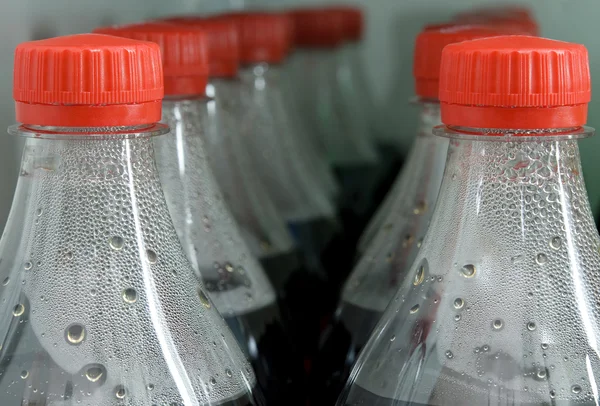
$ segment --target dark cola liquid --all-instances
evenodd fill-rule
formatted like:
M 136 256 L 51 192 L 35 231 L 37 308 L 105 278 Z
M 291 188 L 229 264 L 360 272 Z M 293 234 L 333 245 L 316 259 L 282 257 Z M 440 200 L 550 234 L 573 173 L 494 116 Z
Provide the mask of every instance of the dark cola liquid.
M 311 405 L 334 405 L 336 400 L 343 389 L 353 366 L 361 350 L 366 343 L 372 331 L 379 320 L 382 313 L 362 308 L 348 303 L 342 303 L 332 322 L 323 335 L 318 354 L 315 360 L 310 379 Z
M 287 404 L 292 405 L 305 405 L 305 400 L 302 395 L 306 383 L 302 359 L 283 322 L 277 305 L 274 303 L 254 311 L 233 317 L 224 317 L 227 323 L 242 348 L 251 362 L 256 375 L 261 394 L 267 405 Z

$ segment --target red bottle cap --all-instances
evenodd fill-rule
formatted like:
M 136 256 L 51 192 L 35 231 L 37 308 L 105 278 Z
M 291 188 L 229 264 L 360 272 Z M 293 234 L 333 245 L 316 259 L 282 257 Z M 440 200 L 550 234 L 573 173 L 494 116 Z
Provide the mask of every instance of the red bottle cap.
M 347 35 L 347 28 L 344 14 L 330 9 L 307 9 L 294 10 L 289 13 L 294 24 L 295 37 L 296 45 L 304 48 L 334 48 L 341 45 L 344 41 Z
M 591 98 L 591 84 L 587 49 L 581 45 L 535 37 L 519 36 L 501 36 L 470 41 L 449 45 L 443 50 L 441 63 L 439 96 L 441 103 L 442 121 L 448 125 L 476 128 L 521 129 L 545 129 L 579 127 L 587 122 L 587 105 Z
M 207 41 L 204 32 L 198 28 L 161 22 L 150 22 L 145 23 L 117 26 L 96 28 L 94 32 L 157 43 L 160 47 L 162 56 L 164 73 L 165 95 L 204 95 L 208 79 L 208 70 Z
M 515 5 L 504 5 L 504 6 L 476 8 L 476 9 L 456 14 L 455 18 L 459 19 L 464 18 L 468 18 L 473 16 L 488 17 L 497 17 L 497 16 L 516 19 L 526 19 L 535 21 L 532 11 L 526 7 Z
M 417 37 L 415 47 L 413 73 L 415 80 L 416 93 L 419 97 L 429 99 L 438 99 L 440 65 L 441 61 L 442 51 L 446 45 L 458 42 L 480 38 L 506 34 L 506 31 L 479 26 L 461 25 L 449 25 L 427 26 Z
M 21 123 L 40 126 L 97 127 L 131 126 L 155 123 L 161 120 L 161 103 L 163 96 L 163 74 L 159 47 L 155 44 L 127 39 L 95 34 L 80 34 L 22 43 L 16 47 L 14 62 L 13 95 L 16 105 L 16 120 Z
M 168 23 L 191 26 L 200 29 L 205 32 L 207 41 L 209 61 L 209 75 L 212 77 L 235 77 L 238 71 L 240 59 L 240 47 L 237 29 L 234 21 L 223 19 L 216 19 L 197 16 L 176 16 L 160 20 Z
M 354 42 L 361 40 L 364 32 L 364 18 L 362 10 L 360 8 L 348 6 L 338 6 L 336 7 L 330 7 L 326 9 L 334 13 L 339 13 L 342 17 L 344 24 L 345 40 Z
M 243 64 L 250 64 L 263 62 L 276 64 L 282 62 L 290 51 L 292 34 L 288 17 L 283 14 L 259 12 L 235 12 L 212 17 L 210 18 L 214 20 L 222 20 L 234 22 L 237 28 L 238 36 L 240 43 L 240 62 Z

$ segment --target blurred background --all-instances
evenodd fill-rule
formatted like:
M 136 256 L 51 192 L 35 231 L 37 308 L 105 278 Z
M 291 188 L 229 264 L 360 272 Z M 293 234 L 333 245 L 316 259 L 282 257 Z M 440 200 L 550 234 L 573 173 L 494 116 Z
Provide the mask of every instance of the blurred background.
M 541 27 L 542 36 L 585 44 L 589 48 L 594 87 L 600 84 L 600 40 L 595 29 L 598 22 L 600 4 L 599 0 L 532 0 L 520 2 L 497 0 L 345 0 L 344 2 L 362 6 L 366 14 L 367 26 L 363 56 L 380 110 L 381 120 L 387 120 L 391 136 L 400 138 L 408 146 L 416 129 L 417 118 L 408 102 L 413 95 L 412 58 L 414 38 L 425 23 L 443 21 L 462 9 L 487 5 L 522 4 L 531 8 Z M 0 129 L 14 123 L 14 108 L 11 94 L 13 50 L 19 42 L 81 32 L 88 32 L 96 26 L 123 23 L 173 14 L 190 13 L 209 13 L 242 8 L 279 8 L 297 5 L 336 3 L 334 0 L 78 0 L 3 0 L 0 16 L 0 50 L 2 54 L 0 61 Z M 0 137 L 0 229 L 4 228 L 16 182 L 22 141 L 6 134 Z M 582 158 L 591 203 L 597 217 L 600 203 L 600 136 L 581 141 Z M 600 99 L 595 98 L 590 105 L 589 125 L 600 129 Z

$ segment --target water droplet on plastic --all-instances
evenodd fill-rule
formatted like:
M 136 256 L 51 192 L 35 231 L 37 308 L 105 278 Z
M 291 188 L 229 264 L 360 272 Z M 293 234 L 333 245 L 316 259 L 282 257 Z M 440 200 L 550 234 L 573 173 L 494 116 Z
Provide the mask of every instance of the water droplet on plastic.
M 391 342 L 395 341 L 396 337 L 395 335 L 392 335 L 390 339 Z
M 541 380 L 545 380 L 547 376 L 547 373 L 545 369 L 542 369 L 536 372 L 538 373 L 536 374 L 537 378 Z
M 470 278 L 474 276 L 476 272 L 476 270 L 475 266 L 471 264 L 467 264 L 462 267 L 461 270 L 460 269 L 462 275 L 467 278 Z
M 418 304 L 417 304 L 412 307 L 411 306 L 410 313 L 413 314 L 414 314 L 418 312 L 420 307 Z
M 154 390 L 155 387 L 154 384 L 150 383 L 147 386 L 147 390 L 151 391 Z
M 501 330 L 503 327 L 503 321 L 500 319 L 495 319 L 492 324 L 493 329 L 499 331 L 497 330 Z
M 452 359 L 454 357 L 453 353 L 449 350 L 448 349 L 445 353 L 445 354 L 448 359 Z
M 44 209 L 41 208 L 37 209 L 36 214 L 38 217 L 42 215 L 43 214 L 43 210 Z
M 464 300 L 461 298 L 456 298 L 453 304 L 456 309 L 460 309 L 463 308 L 464 304 Z
M 549 244 L 552 249 L 559 250 L 561 246 L 561 238 L 559 237 L 554 237 L 550 240 L 550 244 Z
M 123 300 L 127 303 L 134 304 L 137 300 L 137 293 L 135 289 L 131 288 L 128 288 L 123 291 L 122 296 Z
M 547 254 L 542 253 L 538 253 L 536 257 L 536 262 L 540 265 L 542 265 L 546 263 L 548 259 L 546 255 Z
M 118 236 L 114 236 L 109 239 L 109 243 L 112 249 L 116 250 L 120 250 L 123 248 L 124 244 L 124 240 L 122 237 Z
M 2 283 L 3 286 L 7 286 L 9 284 L 10 280 L 10 279 L 11 278 L 8 277 L 4 278 L 4 279 Z
M 22 379 L 27 379 L 29 375 L 29 371 L 25 370 L 23 370 L 20 375 Z
M 150 264 L 155 264 L 157 261 L 157 254 L 152 250 L 148 249 L 146 252 L 147 256 L 147 259 Z
M 581 393 L 582 389 L 581 386 L 578 385 L 574 385 L 571 387 L 571 391 L 575 394 L 577 394 Z
M 489 345 L 485 345 L 482 347 L 482 351 L 484 352 L 488 352 L 490 349 Z
M 210 378 L 210 382 L 212 385 L 216 385 L 217 382 L 215 378 L 213 377 Z
M 73 345 L 79 345 L 84 341 L 86 333 L 85 329 L 82 325 L 78 324 L 73 324 L 67 328 L 66 333 L 66 338 L 69 343 Z
M 552 389 L 549 393 L 551 399 L 554 399 L 556 396 L 556 392 L 553 390 Z
M 529 322 L 527 325 L 527 329 L 530 331 L 534 331 L 536 328 L 536 324 L 533 322 Z
M 116 398 L 120 399 L 124 399 L 126 395 L 126 390 L 123 386 L 119 386 L 115 388 L 115 394 Z
M 409 247 L 412 243 L 414 239 L 412 235 L 408 234 L 404 237 L 403 244 L 403 248 L 405 248 Z
M 235 269 L 234 268 L 230 263 L 226 263 L 225 266 L 226 271 L 230 273 L 234 272 Z
M 232 371 L 230 369 L 226 369 L 226 376 L 230 378 L 232 377 Z
M 460 314 L 456 314 L 454 317 L 455 322 L 456 321 L 460 321 L 461 320 L 461 316 Z
M 414 209 L 414 214 L 419 215 L 419 214 L 423 214 L 426 210 L 427 209 L 427 205 L 426 202 L 422 201 L 420 201 Z
M 420 248 L 421 247 L 423 242 L 423 238 L 420 238 L 417 242 L 417 248 Z
M 423 281 L 425 277 L 425 267 L 422 265 L 417 269 L 413 283 L 416 286 L 420 285 Z
M 198 288 L 197 292 L 200 301 L 204 307 L 209 308 L 211 307 L 211 304 L 208 298 L 201 288 Z
M 30 261 L 28 261 L 24 263 L 24 268 L 25 270 L 29 270 L 33 267 L 33 263 Z
M 94 366 L 87 369 L 85 375 L 88 381 L 92 382 L 96 382 L 99 381 L 102 377 L 104 373 L 104 369 L 98 366 Z
M 542 342 L 541 347 L 543 350 L 547 350 L 549 348 L 549 344 L 545 343 L 543 343 Z
M 14 306 L 13 311 L 13 315 L 16 317 L 23 315 L 25 310 L 25 306 L 22 304 L 18 304 Z

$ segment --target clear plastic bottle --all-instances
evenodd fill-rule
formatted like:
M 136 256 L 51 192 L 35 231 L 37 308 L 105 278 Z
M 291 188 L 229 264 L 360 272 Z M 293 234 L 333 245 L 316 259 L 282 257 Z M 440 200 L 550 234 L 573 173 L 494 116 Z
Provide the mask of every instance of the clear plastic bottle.
M 316 350 L 321 318 L 336 304 L 327 293 L 327 275 L 321 263 L 321 255 L 338 228 L 333 206 L 327 195 L 308 174 L 305 161 L 297 154 L 292 142 L 291 129 L 281 106 L 285 104 L 280 89 L 283 72 L 283 64 L 289 52 L 290 40 L 288 21 L 283 14 L 250 12 L 220 16 L 226 19 L 234 19 L 237 25 L 241 44 L 241 67 L 239 75 L 243 88 L 239 95 L 239 127 L 242 132 L 240 137 L 264 186 L 286 221 L 303 256 L 304 269 L 302 273 L 297 273 L 291 281 L 287 300 L 295 325 L 296 336 L 302 341 L 306 357 L 310 358 Z M 307 294 L 314 298 L 307 302 Z
M 448 139 L 433 135 L 431 129 L 441 123 L 438 95 L 439 64 L 442 50 L 448 44 L 476 38 L 498 35 L 497 31 L 480 27 L 458 26 L 447 29 L 424 30 L 418 36 L 415 42 L 414 72 L 416 93 L 420 107 L 420 130 L 411 149 L 406 165 L 398 178 L 390 207 L 364 254 L 360 258 L 343 288 L 340 302 L 334 319 L 324 334 L 312 381 L 318 397 L 328 394 L 328 404 L 334 403 L 348 377 L 351 368 L 358 354 L 368 339 L 373 329 L 404 279 L 406 270 L 411 266 L 420 248 L 431 219 L 442 179 L 448 147 Z
M 532 37 L 512 36 L 481 39 L 448 45 L 442 53 L 439 93 L 443 126 L 437 127 L 435 133 L 451 139 L 438 202 L 421 250 L 402 285 L 361 354 L 337 405 L 546 405 L 596 405 L 599 400 L 597 389 L 600 366 L 597 344 L 600 334 L 598 323 L 600 240 L 592 218 L 580 164 L 577 139 L 594 132 L 584 126 L 591 93 L 587 50 L 580 45 Z
M 209 405 L 220 404 L 241 406 L 260 404 L 253 389 L 257 380 L 247 360 L 187 259 L 171 221 L 154 160 L 153 138 L 167 137 L 168 127 L 160 123 L 163 76 L 159 46 L 155 44 L 96 34 L 84 34 L 19 44 L 15 54 L 14 94 L 18 123 L 8 132 L 27 138 L 12 210 L 0 244 L 2 360 L 0 402 L 3 406 L 32 405 Z
M 346 226 L 361 227 L 358 223 L 368 216 L 373 203 L 372 198 L 378 174 L 378 154 L 370 134 L 369 121 L 360 103 L 361 95 L 356 94 L 354 84 L 347 86 L 348 79 L 352 80 L 350 66 L 340 63 L 340 51 L 345 43 L 348 31 L 344 14 L 331 9 L 299 9 L 291 13 L 294 20 L 298 50 L 295 59 L 293 77 L 299 88 L 298 93 L 305 121 L 311 124 L 313 130 L 327 152 L 330 162 L 338 176 L 342 189 L 340 200 L 340 207 L 348 218 L 343 220 Z
M 303 378 L 302 363 L 286 333 L 276 300 L 275 292 L 258 261 L 253 257 L 241 236 L 236 223 L 228 210 L 209 163 L 210 156 L 206 153 L 205 140 L 212 124 L 210 113 L 212 100 L 205 95 L 210 65 L 209 26 L 202 27 L 189 24 L 177 24 L 161 22 L 152 22 L 118 27 L 101 28 L 96 31 L 130 38 L 155 42 L 161 45 L 165 78 L 165 99 L 163 103 L 163 121 L 171 127 L 174 136 L 155 138 L 157 166 L 170 213 L 183 246 L 193 266 L 198 272 L 211 298 L 252 362 L 266 402 L 275 404 L 286 401 L 300 390 Z

